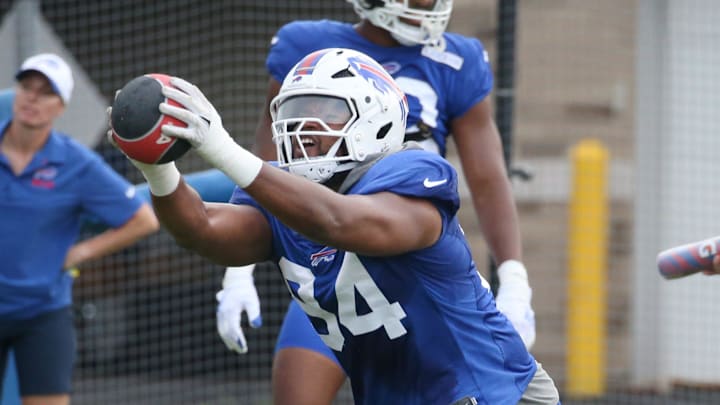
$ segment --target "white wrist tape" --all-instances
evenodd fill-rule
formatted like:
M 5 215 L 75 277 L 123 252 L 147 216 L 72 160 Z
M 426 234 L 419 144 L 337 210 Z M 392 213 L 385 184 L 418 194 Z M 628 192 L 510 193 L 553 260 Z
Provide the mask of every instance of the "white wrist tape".
M 168 195 L 175 191 L 178 187 L 181 176 L 174 163 L 172 162 L 156 165 L 147 164 L 136 161 L 131 162 L 140 170 L 147 182 L 151 193 L 156 196 L 160 197 Z
M 526 268 L 522 263 L 516 260 L 506 260 L 497 269 L 500 285 L 507 283 L 519 283 L 528 284 L 528 277 Z
M 231 288 L 236 286 L 247 285 L 248 283 L 253 284 L 253 272 L 256 264 L 244 265 L 246 266 L 228 267 L 226 270 L 223 280 L 223 289 Z
M 210 141 L 197 148 L 197 152 L 207 161 L 212 163 L 218 169 L 224 173 L 234 181 L 239 187 L 244 188 L 251 184 L 258 175 L 263 164 L 263 160 L 253 154 L 238 144 L 229 136 L 219 137 L 219 141 Z

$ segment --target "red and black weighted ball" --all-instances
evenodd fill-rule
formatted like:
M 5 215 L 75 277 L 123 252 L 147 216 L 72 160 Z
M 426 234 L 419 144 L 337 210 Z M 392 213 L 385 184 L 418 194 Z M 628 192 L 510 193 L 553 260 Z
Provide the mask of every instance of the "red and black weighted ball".
M 172 105 L 180 106 L 176 101 L 166 98 L 162 93 L 162 84 L 171 86 L 169 75 L 152 73 L 134 78 L 125 85 L 115 99 L 112 106 L 111 120 L 112 136 L 117 145 L 128 157 L 144 163 L 153 164 L 163 164 L 178 159 L 191 148 L 190 143 L 182 139 L 166 136 L 161 133 L 161 126 L 166 125 L 187 126 L 184 122 L 163 114 L 159 111 L 159 105 L 166 101 Z

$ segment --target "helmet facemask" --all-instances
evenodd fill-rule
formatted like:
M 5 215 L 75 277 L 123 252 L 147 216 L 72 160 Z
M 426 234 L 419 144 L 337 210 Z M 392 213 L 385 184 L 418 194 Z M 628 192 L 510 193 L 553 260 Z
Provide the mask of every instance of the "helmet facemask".
M 354 5 L 356 13 L 370 21 L 374 25 L 389 31 L 393 38 L 401 44 L 406 46 L 419 45 L 436 45 L 440 42 L 449 22 L 452 10 L 452 0 L 437 0 L 431 5 L 425 8 L 418 7 L 413 5 L 413 0 L 347 0 Z
M 345 140 L 347 131 L 357 119 L 357 110 L 351 107 L 351 100 L 332 95 L 331 94 L 294 95 L 290 94 L 276 103 L 276 117 L 272 125 L 273 138 L 277 149 L 279 167 L 288 167 L 290 172 L 320 183 L 325 182 L 337 172 L 349 170 L 358 165 L 349 152 L 350 147 Z M 321 149 L 330 145 L 326 151 Z

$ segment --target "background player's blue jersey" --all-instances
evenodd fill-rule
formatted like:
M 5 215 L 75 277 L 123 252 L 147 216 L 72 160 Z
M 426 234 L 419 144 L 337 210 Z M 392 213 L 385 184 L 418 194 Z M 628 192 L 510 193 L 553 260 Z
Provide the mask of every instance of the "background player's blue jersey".
M 405 150 L 380 159 L 350 189 L 347 194 L 371 194 L 384 191 L 431 200 L 437 208 L 443 220 L 442 232 L 437 242 L 425 249 L 391 257 L 368 257 L 312 242 L 287 227 L 260 207 L 241 189 L 237 188 L 230 202 L 255 205 L 267 216 L 273 231 L 273 255 L 277 259 L 291 294 L 309 316 L 317 332 L 336 355 L 351 381 L 355 402 L 359 404 L 449 404 L 465 396 L 473 396 L 483 404 L 516 404 L 536 371 L 535 361 L 507 319 L 497 311 L 491 293 L 482 285 L 468 245 L 455 215 L 460 205 L 457 190 L 457 174 L 449 163 L 436 154 L 421 150 Z
M 323 20 L 292 22 L 282 27 L 274 39 L 265 65 L 272 76 L 281 83 L 293 66 L 309 53 L 324 48 L 349 48 L 363 52 L 379 62 L 390 73 L 407 96 L 409 106 L 408 131 L 409 139 L 420 141 L 423 137 L 416 135 L 429 130 L 434 144 L 422 144 L 425 149 L 436 151 L 444 156 L 446 151 L 446 139 L 450 132 L 450 122 L 466 113 L 471 107 L 486 98 L 493 86 L 493 78 L 487 55 L 479 40 L 451 33 L 443 34 L 444 49 L 419 46 L 382 47 L 369 41 L 357 33 L 351 24 Z

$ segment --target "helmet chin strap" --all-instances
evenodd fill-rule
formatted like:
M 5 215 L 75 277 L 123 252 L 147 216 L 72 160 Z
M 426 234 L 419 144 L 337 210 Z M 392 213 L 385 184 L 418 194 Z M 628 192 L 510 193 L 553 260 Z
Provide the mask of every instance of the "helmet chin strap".
M 413 46 L 420 45 L 420 44 L 416 42 L 403 37 L 399 35 L 394 32 L 390 31 L 390 35 L 400 44 L 403 46 Z
M 338 173 L 348 171 L 353 169 L 358 166 L 360 162 L 354 161 L 348 161 L 338 165 L 334 173 Z
M 348 172 L 357 166 L 359 162 L 355 161 L 348 161 L 340 163 L 334 161 L 330 161 L 322 164 L 292 166 L 288 169 L 293 174 L 301 176 L 311 181 L 322 184 L 326 184 L 338 175 Z

